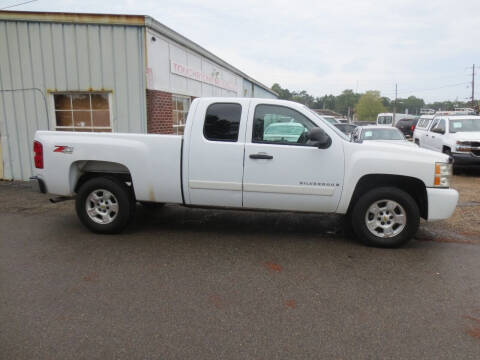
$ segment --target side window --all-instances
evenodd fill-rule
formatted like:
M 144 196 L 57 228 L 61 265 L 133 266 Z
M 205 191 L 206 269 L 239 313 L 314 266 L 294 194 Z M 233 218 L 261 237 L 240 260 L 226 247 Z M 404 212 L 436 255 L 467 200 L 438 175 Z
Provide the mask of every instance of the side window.
M 239 127 L 242 109 L 241 105 L 236 103 L 214 103 L 209 106 L 207 110 L 204 125 L 204 135 L 207 140 L 217 141 L 236 142 L 238 139 Z
M 434 119 L 429 131 L 432 131 L 433 127 L 434 129 L 437 124 L 439 120 L 438 119 Z
M 445 121 L 446 120 L 442 119 L 435 125 L 434 130 L 435 130 L 439 132 L 445 132 Z
M 307 117 L 293 109 L 287 107 L 275 105 L 268 105 L 257 105 L 255 109 L 252 137 L 252 142 L 288 144 L 304 144 L 307 140 L 305 133 L 316 126 Z

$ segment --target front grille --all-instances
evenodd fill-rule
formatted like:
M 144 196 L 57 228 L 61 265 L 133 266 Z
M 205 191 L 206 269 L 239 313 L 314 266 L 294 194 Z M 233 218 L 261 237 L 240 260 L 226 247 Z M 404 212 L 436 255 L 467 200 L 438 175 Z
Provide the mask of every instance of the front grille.
M 480 156 L 480 150 L 472 150 L 472 153 L 476 156 Z
M 479 147 L 480 149 L 480 141 L 462 141 L 457 143 L 462 146 Z

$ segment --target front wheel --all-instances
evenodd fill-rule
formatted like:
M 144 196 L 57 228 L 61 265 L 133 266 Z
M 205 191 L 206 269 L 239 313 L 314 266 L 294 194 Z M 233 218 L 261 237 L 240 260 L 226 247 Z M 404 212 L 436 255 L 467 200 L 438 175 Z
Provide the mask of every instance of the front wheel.
M 401 189 L 390 187 L 381 187 L 383 188 L 374 189 L 361 196 L 354 206 L 351 215 L 353 229 L 355 234 L 360 241 L 365 244 L 371 246 L 392 248 L 401 246 L 407 243 L 415 234 L 419 227 L 420 217 L 418 206 L 414 199 L 407 193 Z
M 126 227 L 132 218 L 135 210 L 135 201 L 131 190 L 124 182 L 112 177 L 96 177 L 87 181 L 79 188 L 76 199 L 76 211 L 79 218 L 84 225 L 93 232 L 109 234 L 118 233 Z

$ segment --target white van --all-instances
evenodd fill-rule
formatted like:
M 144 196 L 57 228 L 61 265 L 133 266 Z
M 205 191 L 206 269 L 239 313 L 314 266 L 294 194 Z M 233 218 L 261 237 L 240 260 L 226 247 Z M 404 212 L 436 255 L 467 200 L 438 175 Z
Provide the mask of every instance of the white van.
M 395 126 L 397 122 L 401 119 L 412 119 L 417 118 L 417 116 L 408 114 L 399 113 L 395 113 L 395 117 L 393 113 L 379 113 L 377 116 L 376 124 L 379 125 L 388 125 Z

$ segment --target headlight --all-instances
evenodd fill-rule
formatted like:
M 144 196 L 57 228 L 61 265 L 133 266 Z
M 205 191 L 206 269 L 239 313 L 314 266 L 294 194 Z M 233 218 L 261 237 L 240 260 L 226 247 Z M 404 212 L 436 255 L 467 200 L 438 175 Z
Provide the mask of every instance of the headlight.
M 450 187 L 450 179 L 452 175 L 452 164 L 446 163 L 442 163 L 438 162 L 436 163 L 435 164 L 435 169 L 434 186 L 437 187 L 446 187 L 446 188 Z

